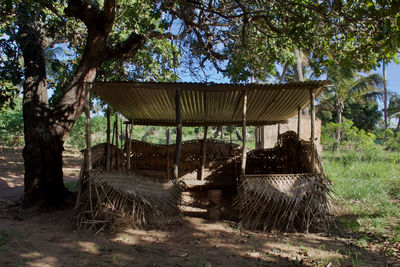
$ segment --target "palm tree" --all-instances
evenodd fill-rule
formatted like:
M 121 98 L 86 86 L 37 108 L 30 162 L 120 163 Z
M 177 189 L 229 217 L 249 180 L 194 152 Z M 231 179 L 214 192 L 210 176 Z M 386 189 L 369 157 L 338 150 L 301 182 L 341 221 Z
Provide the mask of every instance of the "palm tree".
M 395 130 L 396 136 L 400 129 L 400 95 L 394 93 L 391 97 L 389 101 L 388 116 L 389 119 L 397 119 L 397 126 Z
M 384 84 L 384 80 L 379 74 L 372 74 L 367 76 L 363 76 L 353 69 L 348 67 L 333 64 L 326 67 L 327 78 L 332 81 L 332 86 L 326 90 L 322 97 L 322 101 L 329 101 L 333 102 L 337 117 L 336 121 L 339 125 L 339 129 L 336 134 L 335 140 L 340 142 L 341 136 L 340 126 L 342 123 L 342 116 L 345 106 L 346 100 L 351 99 L 358 100 L 367 94 L 381 91 Z

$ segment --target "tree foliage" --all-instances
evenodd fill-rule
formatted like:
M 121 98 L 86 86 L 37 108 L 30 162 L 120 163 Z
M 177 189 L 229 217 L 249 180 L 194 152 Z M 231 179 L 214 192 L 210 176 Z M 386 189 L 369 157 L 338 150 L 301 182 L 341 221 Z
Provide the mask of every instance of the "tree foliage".
M 14 99 L 14 103 L 13 107 L 5 107 L 0 113 L 0 144 L 10 146 L 19 146 L 23 145 L 23 129 L 22 106 L 22 99 L 18 97 Z
M 192 67 L 194 62 L 199 66 L 204 66 L 207 61 L 211 62 L 218 70 L 222 71 L 234 81 L 244 81 L 251 76 L 262 82 L 276 73 L 275 64 L 284 66 L 293 64 L 295 59 L 294 53 L 295 49 L 303 51 L 312 61 L 312 67 L 317 75 L 321 73 L 321 67 L 335 59 L 336 64 L 346 65 L 358 69 L 370 69 L 378 64 L 382 58 L 391 59 L 395 57 L 399 43 L 399 3 L 394 1 L 303 1 L 291 0 L 289 1 L 183 1 L 174 6 L 173 1 L 166 2 L 165 7 L 172 15 L 180 19 L 183 24 L 179 33 L 186 33 L 183 43 L 190 47 L 189 55 L 183 57 Z
M 354 124 L 357 128 L 362 129 L 366 131 L 370 131 L 374 130 L 380 121 L 383 113 L 379 109 L 378 100 L 376 96 L 372 96 L 368 94 L 367 95 L 360 97 L 356 99 L 351 98 L 346 100 L 344 104 L 343 117 L 354 122 Z M 323 125 L 329 122 L 337 122 L 337 114 L 333 100 L 333 98 L 329 98 L 329 100 L 321 102 L 317 107 L 317 115 L 321 120 Z
M 321 107 L 320 115 L 324 115 L 324 109 L 325 111 L 325 116 L 327 115 L 326 111 L 331 107 L 337 116 L 336 121 L 339 125 L 342 123 L 342 116 L 345 111 L 347 101 L 347 109 L 352 107 L 354 110 L 354 118 L 360 118 L 360 114 L 356 115 L 356 110 L 360 108 L 359 101 L 364 99 L 364 108 L 368 109 L 367 102 L 368 104 L 368 96 L 381 92 L 384 81 L 380 75 L 376 74 L 372 74 L 367 76 L 363 76 L 356 72 L 356 70 L 352 68 L 335 64 L 330 64 L 325 67 L 328 79 L 332 81 L 332 86 L 325 90 L 321 96 L 320 95 L 321 102 L 319 106 Z M 339 128 L 336 138 L 339 142 L 341 133 Z M 369 107 L 376 110 L 376 104 L 375 107 Z

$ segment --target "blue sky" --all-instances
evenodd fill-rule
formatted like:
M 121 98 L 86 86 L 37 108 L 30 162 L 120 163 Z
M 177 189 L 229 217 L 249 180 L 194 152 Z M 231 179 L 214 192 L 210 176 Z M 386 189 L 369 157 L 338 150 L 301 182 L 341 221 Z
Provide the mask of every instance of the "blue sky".
M 386 67 L 386 72 L 387 86 L 388 90 L 395 92 L 397 92 L 397 94 L 400 94 L 400 65 L 393 63 L 389 63 Z M 382 75 L 382 67 L 375 69 L 375 71 L 371 71 L 371 73 L 377 73 L 381 75 Z
M 387 89 L 400 95 L 400 65 L 395 63 L 389 63 L 386 65 L 386 69 Z M 210 76 L 208 81 L 218 83 L 229 83 L 229 79 L 223 76 L 220 72 L 218 74 L 216 70 L 211 69 L 205 72 Z M 193 82 L 193 80 L 188 73 L 186 73 L 180 66 L 177 70 L 181 78 L 181 82 Z M 371 70 L 370 73 L 377 73 L 382 75 L 382 66 L 373 70 Z

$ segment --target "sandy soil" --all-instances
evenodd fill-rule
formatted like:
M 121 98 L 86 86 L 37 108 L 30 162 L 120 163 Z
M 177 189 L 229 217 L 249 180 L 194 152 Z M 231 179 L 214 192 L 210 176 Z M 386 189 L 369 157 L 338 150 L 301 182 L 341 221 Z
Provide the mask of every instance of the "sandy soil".
M 74 209 L 57 210 L 23 209 L 17 204 L 23 194 L 23 164 L 20 149 L 3 148 L 0 154 L 0 266 L 376 266 L 397 265 L 393 259 L 388 259 L 376 252 L 373 248 L 357 246 L 351 237 L 344 237 L 333 230 L 329 233 L 295 234 L 267 233 L 242 230 L 237 222 L 223 221 L 214 222 L 206 219 L 204 212 L 190 213 L 191 216 L 186 216 L 183 224 L 170 226 L 163 229 L 121 229 L 93 236 L 93 233 L 79 234 L 75 232 L 73 227 Z M 65 164 L 64 172 L 66 182 L 77 180 L 81 161 L 79 153 L 69 150 L 64 154 Z

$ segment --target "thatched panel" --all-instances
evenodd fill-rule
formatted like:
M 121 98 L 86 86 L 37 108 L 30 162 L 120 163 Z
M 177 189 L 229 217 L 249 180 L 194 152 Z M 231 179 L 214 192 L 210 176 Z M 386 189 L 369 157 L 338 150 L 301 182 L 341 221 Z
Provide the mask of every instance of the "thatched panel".
M 246 174 L 281 174 L 290 173 L 294 174 L 299 173 L 307 173 L 312 172 L 311 165 L 311 143 L 297 138 L 297 134 L 291 130 L 280 135 L 278 143 L 274 148 L 266 149 L 258 149 L 250 151 L 247 156 Z
M 134 170 L 140 173 L 158 173 L 156 177 L 165 178 L 169 178 L 173 177 L 173 170 L 172 170 L 175 145 L 164 145 L 152 144 L 141 141 L 132 140 L 131 147 L 131 165 Z M 213 139 L 209 139 L 206 143 L 206 157 L 204 178 L 207 179 L 211 176 L 222 172 L 218 170 L 224 167 L 235 159 L 240 155 L 240 150 L 238 145 L 225 142 Z M 179 164 L 179 177 L 182 179 L 197 179 L 198 173 L 201 167 L 201 152 L 202 140 L 190 140 L 182 143 L 182 149 Z M 235 175 L 235 170 L 231 170 L 228 175 Z
M 244 225 L 252 229 L 259 228 L 266 230 L 277 229 L 285 231 L 307 231 L 312 227 L 326 227 L 330 217 L 331 207 L 328 198 L 330 183 L 326 177 L 318 173 L 310 173 L 306 174 L 284 174 L 262 175 L 248 175 L 240 177 L 240 183 L 238 187 L 238 195 L 235 201 L 235 206 L 239 211 Z
M 169 181 L 167 182 L 148 177 L 144 177 L 132 172 L 99 172 L 93 171 L 89 173 L 84 172 L 81 179 L 77 204 L 78 214 L 76 218 L 78 229 L 85 230 L 89 229 L 99 231 L 108 226 L 118 225 L 122 224 L 132 226 L 155 225 L 157 226 L 181 222 L 182 218 L 182 214 L 178 206 L 181 201 L 181 187 L 176 183 Z

